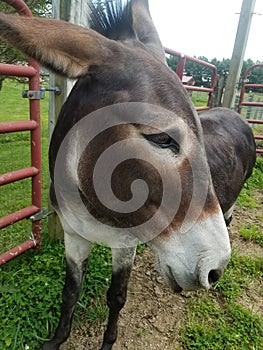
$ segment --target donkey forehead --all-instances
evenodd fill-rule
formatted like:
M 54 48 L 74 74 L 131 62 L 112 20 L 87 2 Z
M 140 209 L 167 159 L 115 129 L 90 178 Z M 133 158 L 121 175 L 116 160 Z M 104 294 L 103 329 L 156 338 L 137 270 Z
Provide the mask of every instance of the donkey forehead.
M 85 137 L 87 137 L 87 132 L 89 129 L 93 135 L 96 128 L 96 135 L 101 130 L 106 130 L 114 127 L 116 131 L 114 133 L 117 137 L 124 138 L 142 135 L 163 133 L 167 133 L 173 138 L 179 141 L 185 138 L 192 140 L 199 140 L 193 129 L 182 116 L 174 112 L 168 110 L 160 106 L 142 102 L 125 102 L 108 106 L 96 110 L 82 119 L 79 123 L 83 126 L 77 128 L 80 136 L 81 133 Z
M 165 129 L 171 128 L 173 126 L 179 128 L 184 128 L 187 124 L 184 119 L 182 114 L 169 110 L 165 107 L 147 102 L 140 101 L 138 102 L 124 102 L 119 104 L 118 106 L 106 107 L 107 112 L 110 108 L 114 115 L 111 115 L 111 118 L 125 122 L 131 122 L 134 124 L 144 125 L 146 127 L 147 125 L 158 129 L 162 128 Z
M 110 62 L 106 65 L 100 65 L 92 67 L 92 72 L 88 74 L 88 79 L 91 79 L 87 92 L 88 94 L 100 84 L 99 94 L 93 97 L 101 102 L 107 93 L 107 103 L 112 104 L 132 101 L 145 103 L 146 102 L 152 105 L 151 109 L 145 110 L 144 115 L 147 114 L 147 118 L 154 119 L 159 114 L 160 123 L 164 123 L 174 121 L 179 118 L 183 118 L 192 129 L 198 129 L 199 120 L 197 114 L 187 93 L 175 73 L 168 68 L 164 63 L 156 59 L 144 49 L 139 47 L 142 45 L 138 42 L 138 47 L 132 48 L 121 43 L 116 43 L 119 47 L 119 52 L 112 59 L 115 63 Z M 158 106 L 163 107 L 163 111 L 158 110 Z M 83 83 L 84 89 L 87 84 Z M 163 116 L 167 120 L 162 120 Z

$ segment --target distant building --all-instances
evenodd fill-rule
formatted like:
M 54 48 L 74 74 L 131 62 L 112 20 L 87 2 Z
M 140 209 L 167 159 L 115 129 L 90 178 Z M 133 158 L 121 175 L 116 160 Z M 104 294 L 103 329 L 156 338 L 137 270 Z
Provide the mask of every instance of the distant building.
M 195 85 L 195 81 L 193 76 L 183 76 L 182 81 L 182 82 L 184 85 L 188 85 L 192 86 Z

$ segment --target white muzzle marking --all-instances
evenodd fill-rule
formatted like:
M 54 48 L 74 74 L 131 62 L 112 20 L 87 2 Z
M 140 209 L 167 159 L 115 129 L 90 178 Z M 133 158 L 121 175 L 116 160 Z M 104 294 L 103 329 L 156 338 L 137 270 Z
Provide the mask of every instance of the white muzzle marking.
M 150 245 L 153 250 L 156 254 L 158 266 L 161 273 L 169 285 L 177 292 L 179 288 L 186 290 L 195 290 L 201 288 L 209 289 L 212 283 L 218 280 L 222 274 L 229 261 L 231 251 L 228 232 L 221 212 L 199 221 L 186 232 L 182 233 L 175 230 L 169 239 L 158 240 L 156 244 L 153 241 Z

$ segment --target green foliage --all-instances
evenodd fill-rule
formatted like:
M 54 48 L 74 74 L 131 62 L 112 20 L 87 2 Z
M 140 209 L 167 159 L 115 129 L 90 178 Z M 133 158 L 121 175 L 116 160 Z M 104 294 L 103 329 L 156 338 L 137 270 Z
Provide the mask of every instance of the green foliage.
M 142 254 L 147 248 L 148 247 L 144 244 L 142 243 L 138 245 L 137 248 L 137 254 Z
M 241 192 L 241 194 L 240 194 L 237 202 L 240 206 L 244 208 L 248 208 L 252 209 L 253 208 L 258 208 L 259 206 L 258 200 L 251 196 L 251 190 L 246 187 L 248 186 L 244 186 L 244 187 Z
M 143 337 L 144 336 L 149 332 L 147 328 L 139 328 L 137 331 L 137 336 L 139 337 Z
M 26 345 L 31 349 L 38 349 L 43 341 L 49 337 L 56 327 L 60 310 L 61 296 L 65 275 L 64 245 L 60 242 L 52 242 L 45 237 L 42 248 L 38 253 L 30 251 L 5 265 L 0 272 L 0 350 L 15 349 L 24 349 Z M 107 311 L 104 299 L 102 307 L 98 302 L 93 302 L 93 298 L 97 300 L 109 285 L 111 268 L 111 256 L 108 249 L 99 246 L 95 246 L 92 252 L 89 265 L 89 273 L 84 284 L 82 296 L 78 304 L 76 318 L 83 319 L 84 315 L 87 322 L 95 322 L 100 318 L 105 319 Z
M 220 291 L 225 300 L 231 301 L 235 301 L 241 294 L 244 289 L 249 288 L 252 280 L 256 279 L 260 280 L 263 276 L 263 258 L 255 258 L 247 256 L 239 256 L 237 252 L 233 250 L 231 259 L 227 269 L 224 273 L 224 277 L 219 280 L 215 286 L 216 290 Z
M 259 245 L 259 246 L 263 247 L 263 231 L 262 233 L 261 228 L 259 225 L 251 224 L 252 225 L 248 225 L 240 227 L 239 230 L 241 237 L 245 239 L 246 240 L 252 241 Z
M 262 188 L 263 180 L 263 158 L 259 157 L 257 157 L 256 163 L 254 168 L 253 170 L 253 174 L 247 181 L 244 186 L 238 199 L 238 204 L 244 208 L 258 208 L 260 205 L 258 201 L 257 196 L 253 194 L 256 191 L 262 191 L 263 187 Z
M 183 331 L 182 336 L 185 340 L 184 345 L 185 349 L 201 350 L 205 349 L 222 350 L 220 349 L 234 350 L 238 349 L 243 350 L 248 350 L 261 349 L 263 336 L 262 325 L 263 327 L 262 320 L 256 315 L 254 315 L 240 305 L 231 303 L 222 305 L 217 304 L 215 300 L 211 300 L 210 296 L 199 300 L 194 300 L 191 309 L 191 314 L 188 315 L 190 323 L 188 327 Z
M 227 269 L 222 279 L 216 284 L 215 289 L 205 294 L 198 293 L 198 295 L 191 297 L 190 303 L 188 309 L 188 321 L 186 326 L 182 328 L 181 341 L 183 348 L 197 350 L 209 349 L 218 350 L 223 348 L 229 350 L 244 349 L 261 349 L 263 337 L 263 320 L 257 315 L 248 310 L 237 302 L 238 297 L 241 297 L 244 290 L 249 289 L 254 280 L 261 280 L 263 276 L 263 258 L 240 257 L 237 252 L 233 252 L 231 260 Z
M 2 89 L 0 92 L 0 102 L 1 106 L 0 113 L 0 118 L 1 122 L 6 121 L 10 121 L 11 117 L 12 117 L 12 120 L 21 120 L 28 119 L 28 100 L 23 98 L 22 97 L 22 92 L 23 88 L 28 89 L 27 85 L 20 84 L 19 82 L 7 79 L 3 83 Z M 11 102 L 12 109 L 9 107 Z M 1 135 L 0 134 L 1 138 L 6 135 Z M 8 137 L 12 137 L 11 133 Z M 9 115 L 12 113 L 13 116 Z M 45 101 L 42 102 L 45 104 Z
M 206 106 L 209 98 L 208 94 L 204 92 L 198 92 L 194 91 L 190 93 L 191 99 L 195 107 L 199 107 Z
M 61 297 L 62 284 L 64 277 L 64 249 L 62 243 L 50 244 L 47 240 L 39 253 L 30 251 L 13 261 L 4 266 L 0 273 L 0 323 L 0 349 L 22 349 L 27 344 L 31 350 L 39 347 L 39 342 L 46 338 L 57 323 L 57 316 L 59 313 L 59 301 Z
M 212 76 L 213 72 L 211 68 L 203 66 L 191 61 L 187 60 L 186 62 L 184 74 L 187 76 L 193 76 L 195 80 L 195 85 L 198 86 L 210 87 L 211 85 Z M 225 83 L 228 73 L 229 75 L 230 63 L 230 59 L 223 59 L 220 61 L 215 58 L 209 61 L 206 57 L 202 56 L 196 57 L 201 60 L 212 64 L 216 66 L 217 68 L 218 75 L 225 77 Z M 248 77 L 250 82 L 248 83 L 261 84 L 263 80 L 263 68 L 256 68 L 250 73 Z M 167 61 L 168 65 L 175 71 L 178 63 L 178 57 L 167 55 Z M 251 59 L 247 59 L 249 60 L 244 61 L 241 74 L 241 78 L 243 76 L 247 68 L 254 64 L 254 63 Z M 256 89 L 252 89 L 253 91 L 257 91 Z

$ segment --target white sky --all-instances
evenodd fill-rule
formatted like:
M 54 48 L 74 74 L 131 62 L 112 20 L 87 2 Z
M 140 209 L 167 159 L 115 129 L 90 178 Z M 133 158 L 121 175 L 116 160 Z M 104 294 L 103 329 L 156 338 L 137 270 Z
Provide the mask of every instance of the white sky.
M 163 44 L 165 46 L 185 54 L 199 56 L 204 56 L 210 59 L 215 57 L 218 59 L 227 58 L 231 58 L 239 19 L 239 15 L 235 13 L 240 13 L 242 4 L 242 0 L 149 0 L 151 13 L 153 19 Z M 263 4 L 263 0 L 256 0 L 256 3 L 254 12 L 262 14 L 262 15 L 253 15 L 250 34 L 245 55 L 245 59 L 251 58 L 254 61 L 258 60 L 263 62 Z

